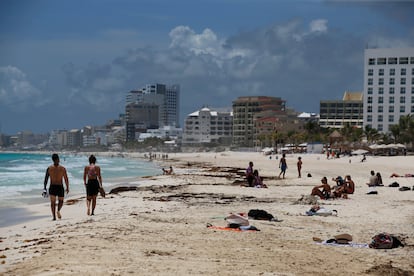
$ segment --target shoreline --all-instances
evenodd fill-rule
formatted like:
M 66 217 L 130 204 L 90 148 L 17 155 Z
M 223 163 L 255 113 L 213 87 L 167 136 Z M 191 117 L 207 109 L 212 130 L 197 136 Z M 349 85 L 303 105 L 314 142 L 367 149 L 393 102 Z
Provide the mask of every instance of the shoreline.
M 400 271 L 410 274 L 414 273 L 414 266 L 410 263 L 414 256 L 414 216 L 412 212 L 414 190 L 402 192 L 387 185 L 394 181 L 413 186 L 414 178 L 390 178 L 389 174 L 410 172 L 414 157 L 369 157 L 366 163 L 357 162 L 361 158 L 327 160 L 321 155 L 301 155 L 303 162 L 302 176 L 311 173 L 312 177 L 297 178 L 295 163 L 298 155 L 287 155 L 288 167 L 285 179 L 278 179 L 277 160 L 257 153 L 224 152 L 220 153 L 185 153 L 173 155 L 162 164 L 174 166 L 175 175 L 148 176 L 136 191 L 126 191 L 98 199 L 96 216 L 86 216 L 85 199 L 79 199 L 71 205 L 63 205 L 62 220 L 53 222 L 43 218 L 9 227 L 0 227 L 0 253 L 6 256 L 0 270 L 8 275 L 49 274 L 123 275 L 130 273 L 142 275 L 194 275 L 209 274 L 234 275 L 234 270 L 228 270 L 229 266 L 238 267 L 237 275 L 330 275 L 334 272 L 339 275 L 388 274 Z M 318 201 L 327 208 L 337 210 L 339 215 L 326 217 L 304 216 L 305 211 L 310 209 L 310 204 L 293 204 L 303 195 L 309 194 L 313 186 L 318 184 L 322 176 L 332 177 L 350 173 L 356 184 L 356 192 L 347 199 Z M 350 233 L 356 243 L 369 243 L 372 236 L 383 231 L 402 237 L 406 247 L 389 250 L 325 246 L 314 242 L 313 237 L 328 239 L 339 233 Z M 246 212 L 251 209 L 264 209 L 281 220 L 276 222 L 250 220 L 251 224 L 262 230 L 254 233 L 240 233 L 208 229 L 205 225 L 225 226 L 224 216 L 232 212 Z M 249 161 L 253 161 L 269 188 L 265 189 L 241 187 L 238 181 L 243 181 L 242 174 Z M 366 183 L 371 169 L 382 172 L 385 187 L 377 187 L 379 195 L 367 195 Z M 37 205 L 34 214 L 50 215 L 49 205 Z M 346 266 L 346 270 L 331 269 Z

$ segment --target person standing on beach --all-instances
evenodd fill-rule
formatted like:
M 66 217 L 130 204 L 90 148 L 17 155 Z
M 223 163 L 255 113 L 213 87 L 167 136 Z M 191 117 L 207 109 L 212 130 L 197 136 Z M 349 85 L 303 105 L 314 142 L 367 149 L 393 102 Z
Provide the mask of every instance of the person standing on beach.
M 298 173 L 298 178 L 301 178 L 301 176 L 302 162 L 301 157 L 298 157 L 297 165 Z
M 87 195 L 87 202 L 86 200 L 87 208 L 87 215 L 94 215 L 96 204 L 96 200 L 99 190 L 102 186 L 102 182 L 101 171 L 100 167 L 95 165 L 96 163 L 96 158 L 93 154 L 89 158 L 89 165 L 84 167 L 84 173 L 83 178 L 86 189 Z
M 283 153 L 279 163 L 279 167 L 281 170 L 279 174 L 279 179 L 282 174 L 283 176 L 283 180 L 285 177 L 285 173 L 287 168 L 286 155 L 287 154 Z
M 61 219 L 61 215 L 60 211 L 63 205 L 64 201 L 64 194 L 63 179 L 66 186 L 66 193 L 69 194 L 69 182 L 67 174 L 65 167 L 61 166 L 59 163 L 59 157 L 56 153 L 52 155 L 53 165 L 49 166 L 46 171 L 44 182 L 44 190 L 46 190 L 47 184 L 50 177 L 49 193 L 51 205 L 51 209 L 53 220 L 56 220 L 56 213 L 58 218 Z M 56 212 L 56 197 L 58 197 L 58 207 Z

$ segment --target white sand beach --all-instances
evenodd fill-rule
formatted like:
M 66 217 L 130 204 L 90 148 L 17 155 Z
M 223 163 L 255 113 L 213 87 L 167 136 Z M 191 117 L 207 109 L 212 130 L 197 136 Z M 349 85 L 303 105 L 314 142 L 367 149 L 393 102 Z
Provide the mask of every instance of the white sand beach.
M 144 178 L 138 190 L 109 194 L 104 198 L 99 197 L 95 216 L 87 216 L 84 197 L 68 199 L 62 210 L 62 220 L 51 221 L 49 202 L 29 206 L 33 216 L 38 218 L 11 226 L 0 228 L 0 274 L 5 275 L 246 275 L 414 275 L 414 177 L 389 178 L 392 173 L 414 173 L 414 156 L 378 157 L 367 156 L 367 162 L 360 163 L 360 156 L 327 160 L 325 156 L 313 154 L 287 155 L 288 168 L 285 179 L 279 179 L 278 160 L 258 153 L 222 152 L 218 153 L 185 153 L 169 154 L 169 160 L 163 160 L 163 166 L 173 166 L 175 174 Z M 337 210 L 337 216 L 306 216 L 305 212 L 311 208 L 310 204 L 294 204 L 303 195 L 309 195 L 313 186 L 320 184 L 320 179 L 325 175 L 329 180 L 329 184 L 334 185 L 331 177 L 342 176 L 351 175 L 356 185 L 356 191 L 347 199 L 319 200 L 319 204 L 331 210 Z M 399 237 L 406 246 L 388 250 L 326 245 L 313 241 L 315 237 L 326 240 L 342 233 L 351 233 L 354 243 L 367 244 L 374 235 L 385 231 Z M 207 224 L 218 226 L 226 226 L 225 216 L 231 213 L 246 213 L 251 209 L 263 209 L 277 217 L 280 221 L 249 220 L 259 231 L 226 231 L 207 228 Z M 253 161 L 268 188 L 241 187 L 239 183 L 249 161 Z M 368 195 L 367 183 L 371 169 L 382 174 L 385 187 L 376 187 L 378 195 Z M 303 159 L 302 179 L 297 177 L 296 161 L 299 155 Z M 412 189 L 408 191 L 400 191 L 387 185 L 395 181 Z

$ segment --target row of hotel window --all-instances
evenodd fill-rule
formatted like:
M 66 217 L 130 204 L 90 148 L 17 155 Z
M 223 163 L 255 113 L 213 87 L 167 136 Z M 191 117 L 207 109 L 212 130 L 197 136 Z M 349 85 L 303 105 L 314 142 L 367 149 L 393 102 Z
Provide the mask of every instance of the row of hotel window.
M 406 78 L 400 78 L 400 85 L 406 85 L 407 83 Z M 395 85 L 395 78 L 389 78 L 389 85 Z M 379 78 L 378 81 L 378 85 L 384 85 L 384 78 Z M 372 79 L 374 78 L 368 78 L 368 85 L 373 85 L 374 80 Z M 414 85 L 414 78 L 411 78 L 411 84 Z
M 390 94 L 395 94 L 395 87 L 389 87 L 388 92 Z M 372 87 L 368 87 L 367 92 L 368 95 L 372 95 L 373 93 L 373 89 Z M 406 87 L 400 87 L 400 94 L 405 94 L 406 92 Z M 378 94 L 384 94 L 384 87 L 379 87 L 378 90 Z M 414 85 L 411 89 L 411 94 L 414 94 Z
M 212 135 L 219 135 L 230 136 L 233 134 L 230 132 L 216 132 L 212 131 L 207 134 Z M 195 132 L 186 132 L 186 135 L 190 136 L 191 135 L 203 135 L 204 137 L 205 133 Z M 193 140 L 191 139 L 187 139 L 187 141 Z
M 394 115 L 388 115 L 388 122 L 391 123 L 395 122 L 395 118 Z M 383 115 L 378 115 L 377 119 L 379 123 L 384 121 L 384 119 Z M 372 115 L 368 115 L 367 118 L 367 122 L 372 122 L 373 118 L 372 119 Z M 378 130 L 380 130 L 379 128 Z M 382 128 L 381 129 L 382 131 Z
M 401 106 L 399 107 L 400 113 L 405 113 L 406 111 L 406 110 L 405 106 Z M 390 113 L 394 113 L 394 106 L 389 106 L 388 108 L 388 112 Z M 367 113 L 372 113 L 373 106 L 368 106 L 367 109 Z M 384 110 L 383 106 L 378 106 L 378 113 L 383 113 L 383 109 Z M 414 106 L 411 106 L 411 113 L 413 113 L 414 111 Z
M 389 96 L 388 99 L 388 103 L 393 104 L 395 103 L 395 97 L 393 96 Z M 372 104 L 373 102 L 373 98 L 372 96 L 368 96 L 367 98 L 367 102 L 368 104 Z M 400 96 L 400 97 L 399 103 L 406 103 L 406 97 L 404 96 Z M 378 99 L 377 103 L 381 104 L 384 103 L 384 97 L 380 96 Z M 411 103 L 414 103 L 414 96 L 412 96 L 411 99 Z
M 401 68 L 400 71 L 400 75 L 403 76 L 407 75 L 407 68 Z M 391 76 L 395 76 L 396 71 L 395 68 L 390 68 L 389 71 L 389 75 Z M 378 75 L 380 76 L 384 76 L 385 74 L 385 69 L 381 68 L 382 69 L 378 69 Z M 368 69 L 368 76 L 374 76 L 374 69 Z M 411 71 L 411 75 L 414 75 L 414 68 L 412 68 Z
M 414 57 L 402 57 L 398 58 L 396 57 L 392 57 L 388 58 L 388 64 L 387 62 L 387 58 L 383 57 L 379 58 L 369 58 L 368 60 L 368 64 L 371 65 L 376 65 L 395 64 L 414 64 Z
M 225 130 L 227 131 L 232 130 L 232 126 L 228 127 L 212 127 L 208 128 L 212 131 L 217 130 Z M 186 127 L 186 131 L 196 130 L 200 130 L 200 127 Z
M 222 122 L 224 121 L 215 121 L 211 120 L 209 123 L 211 124 L 209 125 L 216 125 L 214 124 L 223 125 L 228 125 L 232 123 L 228 121 Z M 195 121 L 187 120 L 186 123 L 188 125 L 193 125 L 191 124 L 199 125 L 200 123 L 199 121 Z

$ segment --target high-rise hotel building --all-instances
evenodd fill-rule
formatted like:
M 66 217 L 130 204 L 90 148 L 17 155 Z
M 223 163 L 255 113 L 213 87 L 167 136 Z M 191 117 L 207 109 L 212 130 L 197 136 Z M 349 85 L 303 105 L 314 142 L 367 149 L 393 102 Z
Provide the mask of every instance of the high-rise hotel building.
M 179 127 L 179 102 L 180 88 L 179 84 L 169 85 L 155 83 L 146 85 L 142 89 L 130 91 L 126 97 L 126 104 L 125 108 L 127 135 L 127 141 L 135 140 L 139 133 L 144 133 L 148 129 L 155 129 L 168 126 Z
M 398 124 L 400 116 L 414 113 L 414 48 L 392 48 L 386 49 L 366 49 L 364 60 L 364 111 L 363 120 L 364 127 L 369 126 L 385 133 L 389 131 L 390 125 Z

